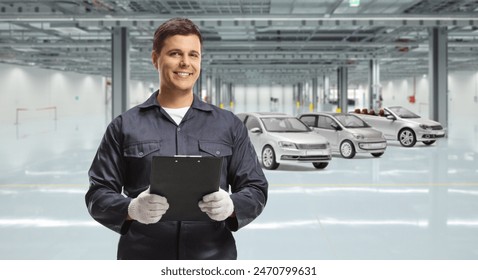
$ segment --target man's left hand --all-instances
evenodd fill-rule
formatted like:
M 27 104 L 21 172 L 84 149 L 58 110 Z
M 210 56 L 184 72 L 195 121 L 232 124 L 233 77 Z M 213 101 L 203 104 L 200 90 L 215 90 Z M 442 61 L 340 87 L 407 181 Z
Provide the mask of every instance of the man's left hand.
M 233 214 L 234 208 L 233 202 L 228 193 L 222 189 L 219 189 L 219 191 L 203 196 L 203 199 L 198 204 L 201 211 L 206 213 L 212 220 L 218 221 L 222 221 L 226 219 Z

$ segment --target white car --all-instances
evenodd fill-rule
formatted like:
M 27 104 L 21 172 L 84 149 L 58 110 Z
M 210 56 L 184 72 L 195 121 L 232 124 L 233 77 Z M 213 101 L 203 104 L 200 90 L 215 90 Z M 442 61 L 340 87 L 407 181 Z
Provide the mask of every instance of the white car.
M 369 124 L 374 128 L 383 132 L 387 140 L 398 140 L 403 147 L 412 147 L 419 141 L 423 142 L 426 145 L 430 145 L 436 142 L 436 139 L 445 137 L 445 131 L 440 123 L 435 121 L 420 117 L 420 116 L 400 106 L 394 106 L 381 109 L 378 114 L 362 113 L 354 113 L 359 117 Z
M 326 138 L 329 142 L 333 152 L 339 152 L 345 158 L 353 158 L 358 153 L 369 153 L 375 157 L 379 157 L 383 155 L 387 146 L 386 140 L 381 132 L 373 128 L 361 119 L 352 114 L 342 113 L 303 113 L 297 117 L 318 133 Z
M 315 168 L 320 169 L 327 167 L 331 158 L 331 153 L 330 146 L 326 138 L 314 132 L 306 125 L 297 118 L 286 114 L 278 113 L 241 113 L 237 115 L 244 123 L 248 130 L 249 136 L 257 154 L 264 168 L 272 170 L 277 169 L 281 162 L 291 161 L 312 163 Z

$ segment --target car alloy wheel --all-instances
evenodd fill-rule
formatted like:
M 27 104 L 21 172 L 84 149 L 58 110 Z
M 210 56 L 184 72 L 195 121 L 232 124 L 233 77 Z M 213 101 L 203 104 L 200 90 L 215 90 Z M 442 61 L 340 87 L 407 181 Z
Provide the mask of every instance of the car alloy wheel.
M 266 146 L 263 148 L 262 155 L 262 163 L 265 168 L 271 170 L 277 169 L 279 165 L 276 161 L 275 157 L 275 153 L 272 147 L 270 146 Z
M 416 138 L 414 132 L 410 129 L 406 128 L 402 130 L 401 130 L 399 134 L 399 141 L 402 146 L 407 147 L 413 147 L 416 143 Z
M 354 157 L 356 152 L 355 153 L 355 149 L 353 143 L 348 140 L 346 140 L 342 142 L 340 146 L 340 152 L 342 156 L 342 157 L 346 158 L 350 158 L 349 159 Z

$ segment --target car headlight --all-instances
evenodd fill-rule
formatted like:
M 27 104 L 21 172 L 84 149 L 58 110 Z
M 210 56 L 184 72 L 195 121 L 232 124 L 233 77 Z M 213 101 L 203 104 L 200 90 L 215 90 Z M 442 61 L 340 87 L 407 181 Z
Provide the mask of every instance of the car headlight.
M 360 134 L 353 134 L 353 135 L 357 140 L 361 140 L 364 139 L 364 136 Z
M 295 143 L 285 141 L 282 141 L 278 142 L 279 147 L 287 149 L 297 149 L 297 147 Z
M 425 130 L 431 129 L 431 126 L 430 126 L 423 124 L 419 124 L 419 127 Z

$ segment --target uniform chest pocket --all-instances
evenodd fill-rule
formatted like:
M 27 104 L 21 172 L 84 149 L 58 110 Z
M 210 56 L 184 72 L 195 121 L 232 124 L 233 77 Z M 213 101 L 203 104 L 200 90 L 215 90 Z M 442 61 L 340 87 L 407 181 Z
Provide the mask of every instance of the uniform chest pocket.
M 160 142 L 156 141 L 150 141 L 148 142 L 141 142 L 128 145 L 124 148 L 124 155 L 125 157 L 136 158 L 143 158 L 160 150 Z
M 208 142 L 203 142 L 199 141 L 199 147 L 200 151 L 203 156 L 226 157 L 232 155 L 232 147 L 228 145 L 222 143 Z

